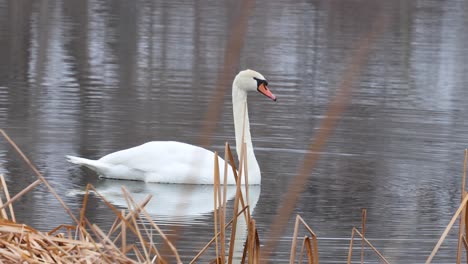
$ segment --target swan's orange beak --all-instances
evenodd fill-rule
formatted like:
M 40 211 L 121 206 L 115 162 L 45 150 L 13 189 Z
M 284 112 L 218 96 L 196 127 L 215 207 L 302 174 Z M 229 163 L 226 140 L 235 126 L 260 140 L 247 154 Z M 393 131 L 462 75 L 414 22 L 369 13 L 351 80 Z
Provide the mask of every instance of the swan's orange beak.
M 268 97 L 274 101 L 276 102 L 276 96 L 272 93 L 271 92 L 268 88 L 264 83 L 261 83 L 258 87 L 258 91 L 264 95 Z

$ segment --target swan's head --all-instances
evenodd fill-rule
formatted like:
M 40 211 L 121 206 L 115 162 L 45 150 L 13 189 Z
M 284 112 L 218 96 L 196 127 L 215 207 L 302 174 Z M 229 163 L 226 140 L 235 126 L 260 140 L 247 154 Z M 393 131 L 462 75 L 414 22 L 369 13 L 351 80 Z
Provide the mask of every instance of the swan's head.
M 253 91 L 257 91 L 268 97 L 276 102 L 276 96 L 270 91 L 268 87 L 268 83 L 265 77 L 261 74 L 252 70 L 248 69 L 239 72 L 235 78 L 234 83 L 237 88 L 245 91 L 246 92 Z

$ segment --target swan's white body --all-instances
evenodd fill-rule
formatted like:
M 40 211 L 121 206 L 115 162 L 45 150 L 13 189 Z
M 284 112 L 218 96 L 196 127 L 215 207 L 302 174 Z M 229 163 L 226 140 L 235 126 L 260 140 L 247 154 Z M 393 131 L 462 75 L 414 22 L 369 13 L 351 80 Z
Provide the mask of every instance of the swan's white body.
M 115 152 L 107 155 L 98 160 L 92 160 L 76 157 L 68 156 L 68 160 L 73 163 L 83 165 L 97 172 L 101 177 L 118 179 L 143 181 L 147 182 L 197 184 L 213 184 L 214 160 L 214 153 L 210 151 L 200 147 L 184 143 L 172 141 L 153 141 L 131 148 Z M 234 178 L 232 174 L 232 168 L 229 166 L 228 184 L 235 184 Z M 220 175 L 224 175 L 224 160 L 219 157 Z
M 214 184 L 214 153 L 201 147 L 179 142 L 169 141 L 154 141 L 106 155 L 98 160 L 93 160 L 71 156 L 67 156 L 69 162 L 85 166 L 97 172 L 101 177 L 128 180 L 136 180 L 150 182 L 188 184 Z M 260 169 L 254 153 L 250 135 L 248 113 L 244 113 L 247 109 L 247 92 L 258 90 L 275 101 L 276 97 L 266 87 L 267 82 L 261 74 L 251 70 L 240 71 L 234 80 L 232 90 L 233 111 L 236 140 L 236 148 L 238 156 L 240 156 L 243 137 L 246 144 L 246 154 L 249 179 L 249 184 L 260 184 L 261 180 Z M 232 169 L 229 165 L 228 171 L 227 184 L 236 184 L 232 173 Z M 221 180 L 223 184 L 224 160 L 219 158 Z

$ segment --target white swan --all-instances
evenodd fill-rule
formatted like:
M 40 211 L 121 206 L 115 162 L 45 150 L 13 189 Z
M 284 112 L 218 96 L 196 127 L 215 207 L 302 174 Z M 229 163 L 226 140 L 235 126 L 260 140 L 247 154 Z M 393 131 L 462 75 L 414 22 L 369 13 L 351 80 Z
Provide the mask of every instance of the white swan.
M 68 161 L 75 164 L 83 165 L 97 172 L 101 177 L 128 180 L 137 180 L 149 182 L 189 184 L 213 184 L 214 153 L 201 147 L 179 142 L 169 141 L 153 141 L 131 148 L 109 154 L 97 160 L 93 160 L 71 156 L 67 156 Z M 263 75 L 253 70 L 245 70 L 238 73 L 232 84 L 232 99 L 237 153 L 240 157 L 242 143 L 242 130 L 245 125 L 244 140 L 246 147 L 246 154 L 249 179 L 249 184 L 260 184 L 261 180 L 260 168 L 254 154 L 250 132 L 248 113 L 244 113 L 244 108 L 247 112 L 247 91 L 258 91 L 276 102 L 276 97 L 267 87 L 268 83 Z M 229 171 L 227 184 L 235 184 L 231 168 Z M 222 175 L 224 160 L 219 157 L 220 175 Z M 246 120 L 244 125 L 244 115 Z

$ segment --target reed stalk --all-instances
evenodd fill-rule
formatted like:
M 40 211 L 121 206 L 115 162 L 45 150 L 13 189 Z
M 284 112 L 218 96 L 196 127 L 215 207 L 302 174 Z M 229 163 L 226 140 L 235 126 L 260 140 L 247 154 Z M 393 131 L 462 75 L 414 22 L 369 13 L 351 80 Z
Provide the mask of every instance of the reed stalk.
M 457 254 L 456 261 L 457 264 L 461 263 L 462 250 L 462 246 L 466 248 L 466 236 L 468 233 L 467 225 L 468 225 L 467 221 L 468 216 L 467 214 L 466 205 L 462 210 L 460 220 L 458 236 Z M 465 148 L 464 155 L 463 172 L 461 190 L 461 202 L 465 198 L 467 194 L 466 189 L 466 172 L 468 156 L 468 150 L 466 149 Z M 468 250 L 465 249 L 467 256 L 467 264 L 468 262 Z
M 463 238 L 465 234 L 466 220 L 467 215 L 466 214 L 466 207 L 462 210 L 461 214 L 459 228 L 458 237 L 457 252 L 456 263 L 459 264 L 461 263 L 462 250 L 463 244 Z M 467 157 L 468 157 L 467 153 L 467 149 L 465 149 L 464 154 L 464 163 L 463 167 L 464 167 L 462 179 L 461 192 L 461 201 L 464 201 L 463 200 L 466 195 L 466 171 Z
M 213 191 L 214 197 L 213 196 L 214 204 L 214 234 L 218 233 L 218 202 L 220 187 L 220 180 L 219 169 L 218 158 L 218 154 L 219 153 L 215 152 L 214 157 L 214 182 L 213 187 L 214 187 Z M 220 264 L 219 259 L 219 247 L 218 236 L 215 237 L 215 241 L 216 263 Z
M 128 198 L 133 205 L 136 209 L 141 211 L 141 212 L 146 218 L 146 219 L 151 226 L 157 231 L 166 244 L 170 249 L 174 255 L 178 264 L 182 263 L 182 262 L 176 248 L 164 233 L 159 227 L 152 219 L 150 215 L 148 214 L 144 208 L 139 207 L 139 205 L 134 202 L 133 199 L 125 187 L 121 186 L 124 193 L 126 193 Z M 142 244 L 146 244 L 146 241 L 143 240 Z
M 248 231 L 248 235 L 246 239 L 242 257 L 241 260 L 241 264 L 243 264 L 246 262 L 246 258 L 248 264 L 260 263 L 260 258 L 259 260 L 260 254 L 259 255 L 260 249 L 260 244 L 256 227 L 255 219 L 251 219 L 251 221 L 249 224 Z
M 237 171 L 235 166 L 235 162 L 230 148 L 228 144 L 228 151 L 229 161 L 231 165 L 236 184 L 241 176 L 240 173 L 238 176 Z M 242 208 L 246 207 L 244 200 L 242 195 L 241 194 L 240 199 L 241 206 Z M 244 212 L 244 216 L 246 219 L 247 221 L 247 212 Z M 243 155 L 241 152 L 241 160 L 243 159 Z M 240 172 L 242 170 L 239 170 L 239 174 Z M 242 150 L 241 151 L 242 153 Z M 237 184 L 236 185 L 237 187 Z
M 353 227 L 352 232 L 349 249 L 348 254 L 347 263 L 350 264 L 351 262 L 353 248 L 353 244 L 355 235 L 356 234 L 361 237 L 362 241 L 364 241 L 377 255 L 383 263 L 389 264 L 388 260 L 383 256 L 371 242 L 366 239 L 362 233 L 357 230 L 357 228 Z
M 362 236 L 365 237 L 366 227 L 367 214 L 367 210 L 364 208 L 362 209 L 361 222 L 361 226 Z M 361 242 L 361 264 L 365 263 L 364 262 L 364 251 L 365 243 L 363 239 Z
M 121 251 L 125 253 L 127 250 L 127 243 L 126 239 L 127 235 L 126 229 L 126 225 L 122 225 L 120 234 L 118 235 L 121 235 Z M 123 209 L 121 212 L 121 217 L 123 218 L 127 217 L 125 216 L 125 212 Z M 109 234 L 108 236 L 110 236 Z M 114 242 L 115 244 L 115 241 Z
M 87 184 L 85 191 L 84 197 L 83 199 L 82 206 L 80 212 L 80 219 L 78 225 L 82 227 L 85 227 L 85 215 L 88 202 L 89 195 L 89 191 L 91 186 L 90 184 Z
M 244 157 L 243 155 L 244 163 L 244 173 L 245 191 L 245 206 L 248 206 L 250 209 L 249 198 L 249 190 L 248 185 L 249 187 L 248 176 L 248 167 L 246 151 L 247 147 L 245 142 L 243 143 L 244 153 Z M 248 210 L 247 213 L 247 217 L 246 222 L 249 223 L 251 219 L 250 210 Z
M 312 240 L 311 247 L 311 253 L 312 259 L 309 258 L 309 262 L 316 263 L 320 262 L 319 261 L 317 236 L 316 235 L 310 227 L 299 214 L 296 217 L 293 234 L 293 240 L 291 245 L 290 258 L 290 263 L 292 264 L 295 262 L 296 254 L 297 243 L 299 227 L 301 223 L 306 229 L 309 232 L 310 238 L 308 238 Z M 302 257 L 302 251 L 301 253 L 301 259 Z
M 42 179 L 38 179 L 22 190 L 14 196 L 11 199 L 7 201 L 2 205 L 0 207 L 2 210 L 7 206 L 8 206 L 17 200 L 30 191 L 42 183 Z
M 0 178 L 2 187 L 3 188 L 6 200 L 7 203 L 11 198 L 10 197 L 10 196 L 6 182 L 3 174 L 0 174 Z M 14 222 L 16 222 L 16 219 L 14 211 L 11 203 L 8 204 L 8 205 L 10 213 L 11 220 Z M 4 211 L 3 208 L 2 211 Z
M 298 262 L 301 264 L 302 262 L 304 251 L 305 248 L 307 255 L 309 264 L 319 264 L 315 262 L 315 260 L 313 254 L 312 246 L 310 238 L 308 236 L 304 236 L 303 241 L 301 248 L 300 254 Z
M 231 232 L 229 248 L 228 260 L 228 264 L 232 264 L 234 249 L 234 244 L 236 234 L 237 226 L 237 214 L 239 206 L 239 203 L 242 198 L 241 187 L 242 176 L 243 170 L 243 163 L 244 159 L 243 158 L 245 154 L 245 147 L 243 146 L 241 150 L 241 157 L 239 167 L 239 173 L 236 184 L 236 192 L 234 202 L 234 212 L 233 223 L 231 228 Z
M 8 219 L 8 216 L 5 209 L 2 205 L 3 205 L 3 200 L 1 196 L 0 197 L 0 207 L 2 207 L 2 209 L 0 211 L 0 218 L 3 219 Z M 3 175 L 0 175 L 0 177 L 4 178 L 3 177 Z
M 191 264 L 198 260 L 200 256 L 204 254 L 209 247 L 215 241 L 215 237 L 213 237 L 199 252 L 189 263 Z M 244 211 L 248 209 L 249 208 L 245 207 L 237 213 L 237 217 L 238 217 L 245 212 Z M 234 221 L 234 217 L 226 224 L 225 229 L 227 229 Z M 216 234 L 216 236 L 220 236 L 221 231 Z
M 229 170 L 228 163 L 228 151 L 230 151 L 230 148 L 228 143 L 226 141 L 225 146 L 224 167 L 224 176 L 223 187 L 222 204 L 220 208 L 221 210 L 220 232 L 221 250 L 221 263 L 224 264 L 226 259 L 225 252 L 226 254 L 226 246 L 225 248 L 226 238 L 225 230 L 226 228 L 226 215 L 227 193 L 227 184 L 228 168 Z M 235 169 L 235 164 L 230 165 L 236 170 Z

